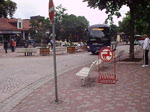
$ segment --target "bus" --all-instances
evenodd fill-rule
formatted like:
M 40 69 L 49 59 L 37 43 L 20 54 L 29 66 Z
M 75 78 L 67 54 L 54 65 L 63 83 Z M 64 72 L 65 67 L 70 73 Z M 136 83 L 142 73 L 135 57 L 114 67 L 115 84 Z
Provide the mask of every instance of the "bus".
M 90 53 L 94 54 L 98 53 L 101 48 L 105 46 L 110 46 L 111 48 L 111 44 L 112 42 L 116 43 L 117 34 L 116 33 L 109 25 L 105 24 L 97 24 L 89 26 L 86 30 L 86 42 L 87 44 L 88 52 L 92 52 Z M 115 49 L 116 48 L 116 44 L 115 43 L 115 48 L 112 49 Z

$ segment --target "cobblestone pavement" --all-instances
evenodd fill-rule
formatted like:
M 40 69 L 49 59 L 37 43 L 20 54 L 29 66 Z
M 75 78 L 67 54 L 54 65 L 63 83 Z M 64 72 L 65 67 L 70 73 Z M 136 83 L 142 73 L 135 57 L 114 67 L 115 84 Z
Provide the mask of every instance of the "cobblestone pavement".
M 54 79 L 51 80 L 44 84 L 39 85 L 39 86 L 31 91 L 30 94 L 20 101 L 19 102 L 15 101 L 13 102 L 16 103 L 15 107 L 10 110 L 8 109 L 9 105 L 2 109 L 1 112 L 57 112 L 150 112 L 150 67 L 141 68 L 142 62 L 142 61 L 133 63 L 128 62 L 126 63 L 122 62 L 118 62 L 117 65 L 117 77 L 118 81 L 114 84 L 100 84 L 96 82 L 98 74 L 97 70 L 92 71 L 90 75 L 90 77 L 86 86 L 81 86 L 81 82 L 80 78 L 75 75 L 81 68 L 85 66 L 81 66 L 65 72 L 58 76 L 58 93 L 59 103 L 55 103 L 55 92 Z M 104 67 L 106 71 L 109 71 L 110 67 L 112 67 L 112 64 L 109 64 L 105 67 Z M 136 53 L 136 57 L 142 57 L 142 51 L 137 54 Z M 86 64 L 87 67 L 91 64 Z M 24 91 L 21 93 L 19 94 L 24 94 Z M 125 46 L 124 49 L 128 49 Z M 12 106 L 12 102 L 10 106 Z

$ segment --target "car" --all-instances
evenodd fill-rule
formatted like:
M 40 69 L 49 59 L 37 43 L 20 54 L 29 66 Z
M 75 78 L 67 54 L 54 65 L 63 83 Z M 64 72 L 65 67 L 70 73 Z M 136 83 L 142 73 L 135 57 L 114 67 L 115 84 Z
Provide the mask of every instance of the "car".
M 134 44 L 138 45 L 136 44 L 141 45 L 142 45 L 146 37 L 145 37 L 141 35 L 135 35 L 135 40 Z

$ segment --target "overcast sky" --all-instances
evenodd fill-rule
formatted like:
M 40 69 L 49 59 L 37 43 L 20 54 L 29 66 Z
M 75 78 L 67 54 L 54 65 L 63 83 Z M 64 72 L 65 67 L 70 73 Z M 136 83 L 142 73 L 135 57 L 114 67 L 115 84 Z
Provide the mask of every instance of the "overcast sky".
M 100 10 L 87 7 L 87 3 L 85 2 L 81 2 L 84 0 L 53 0 L 55 7 L 61 4 L 62 4 L 62 7 L 67 9 L 66 13 L 71 14 L 73 14 L 77 16 L 85 16 L 85 17 L 90 23 L 90 25 L 101 23 L 105 23 L 104 22 L 107 17 L 107 14 L 106 16 L 105 11 L 100 11 Z M 14 1 L 16 4 L 17 2 L 17 9 L 14 15 L 15 18 L 28 19 L 31 17 L 29 16 L 35 16 L 39 15 L 41 16 L 48 17 L 48 6 L 49 0 L 11 0 Z M 125 18 L 125 14 L 129 9 L 127 7 L 123 7 L 121 10 L 122 17 L 120 18 L 114 18 L 114 22 L 117 26 L 118 25 L 118 21 L 121 21 L 124 16 Z

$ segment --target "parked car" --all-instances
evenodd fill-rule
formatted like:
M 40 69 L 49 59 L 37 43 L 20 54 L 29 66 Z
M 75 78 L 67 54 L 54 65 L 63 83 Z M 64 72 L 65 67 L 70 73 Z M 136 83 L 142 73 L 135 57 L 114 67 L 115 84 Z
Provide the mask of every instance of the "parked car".
M 135 35 L 135 39 L 134 44 L 142 45 L 145 39 L 145 37 L 141 35 Z

